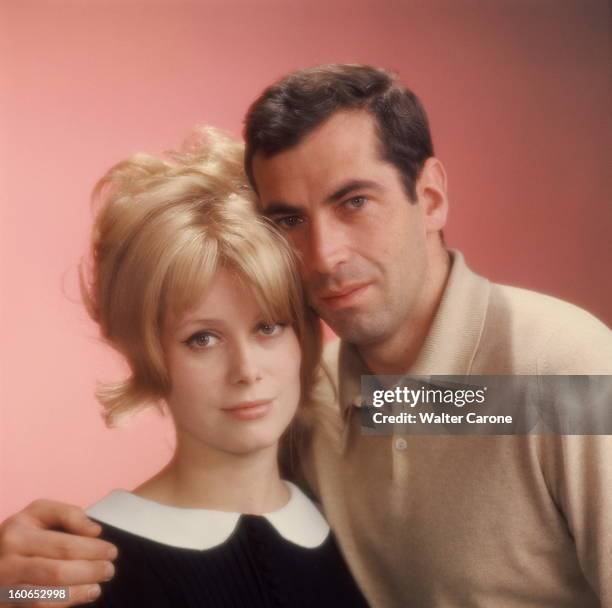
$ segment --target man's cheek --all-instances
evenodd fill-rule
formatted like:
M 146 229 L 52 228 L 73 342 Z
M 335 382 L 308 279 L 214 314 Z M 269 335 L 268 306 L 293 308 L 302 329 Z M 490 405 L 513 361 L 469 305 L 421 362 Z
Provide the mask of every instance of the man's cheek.
M 297 251 L 295 252 L 298 256 L 299 263 L 298 264 L 298 268 L 302 281 L 308 284 L 309 280 L 310 273 L 308 269 L 308 265 L 306 264 L 303 256 Z
M 284 232 L 284 236 L 292 249 L 295 252 L 299 259 L 303 259 L 306 254 L 306 241 L 297 229 L 289 232 Z
M 317 305 L 316 304 L 316 291 L 314 285 L 311 284 L 304 280 L 304 284 L 306 293 L 306 295 L 308 302 L 313 306 Z

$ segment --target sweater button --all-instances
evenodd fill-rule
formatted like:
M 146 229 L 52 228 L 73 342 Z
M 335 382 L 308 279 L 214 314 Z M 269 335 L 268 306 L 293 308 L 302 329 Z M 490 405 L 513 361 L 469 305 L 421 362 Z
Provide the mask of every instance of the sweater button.
M 403 451 L 407 449 L 408 445 L 407 441 L 403 438 L 401 437 L 397 437 L 399 438 L 396 438 L 394 443 L 395 449 L 399 451 Z

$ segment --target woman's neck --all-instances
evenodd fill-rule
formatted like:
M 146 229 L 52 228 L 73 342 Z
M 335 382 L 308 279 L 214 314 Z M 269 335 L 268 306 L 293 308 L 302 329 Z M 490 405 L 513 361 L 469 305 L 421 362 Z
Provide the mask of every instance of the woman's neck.
M 137 495 L 167 505 L 185 508 L 199 508 L 244 513 L 261 514 L 274 511 L 285 505 L 289 499 L 289 490 L 280 478 L 277 455 L 278 449 L 276 445 L 243 455 L 237 455 L 215 450 L 190 437 L 177 435 L 177 444 L 173 458 L 164 469 L 133 491 Z

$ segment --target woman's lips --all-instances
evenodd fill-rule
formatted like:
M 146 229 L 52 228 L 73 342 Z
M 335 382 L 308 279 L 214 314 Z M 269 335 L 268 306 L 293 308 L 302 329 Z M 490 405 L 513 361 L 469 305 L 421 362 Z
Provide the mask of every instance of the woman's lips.
M 252 420 L 260 418 L 266 415 L 272 407 L 273 401 L 272 399 L 260 400 L 240 403 L 222 410 L 229 415 L 239 420 Z

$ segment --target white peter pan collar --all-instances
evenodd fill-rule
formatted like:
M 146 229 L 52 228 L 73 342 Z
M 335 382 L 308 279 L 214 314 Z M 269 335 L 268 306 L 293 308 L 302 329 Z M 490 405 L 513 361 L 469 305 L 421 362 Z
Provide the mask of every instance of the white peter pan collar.
M 221 544 L 227 540 L 237 526 L 241 514 L 237 513 L 202 509 L 181 508 L 168 506 L 143 498 L 123 489 L 116 489 L 86 510 L 88 515 L 102 522 L 125 531 L 157 542 L 176 547 L 199 550 L 209 549 Z M 313 548 L 321 545 L 329 534 L 329 526 L 312 501 L 296 486 L 289 482 L 284 482 L 290 490 L 290 500 L 283 508 L 261 516 L 268 520 L 280 535 L 289 541 L 306 548 Z

